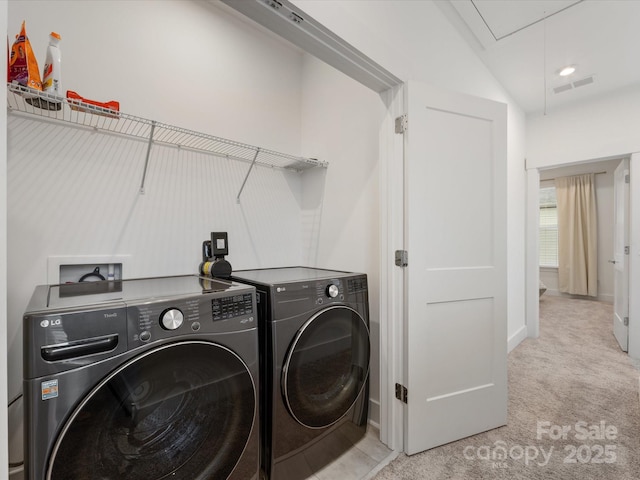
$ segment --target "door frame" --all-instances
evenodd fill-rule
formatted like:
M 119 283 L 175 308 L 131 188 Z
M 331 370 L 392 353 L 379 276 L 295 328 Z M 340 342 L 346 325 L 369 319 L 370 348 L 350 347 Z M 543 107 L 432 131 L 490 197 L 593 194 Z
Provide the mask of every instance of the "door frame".
M 623 352 L 628 352 L 628 325 L 624 326 L 624 317 L 628 322 L 629 314 L 629 254 L 624 253 L 624 246 L 629 245 L 629 225 L 630 189 L 627 183 L 630 174 L 629 167 L 630 161 L 627 157 L 620 161 L 613 174 L 614 185 L 613 192 L 614 215 L 613 252 L 614 300 L 613 298 L 614 312 L 612 324 L 614 335 Z M 622 219 L 622 231 L 617 227 Z M 622 207 L 619 212 L 619 205 Z
M 404 269 L 395 265 L 395 250 L 405 250 L 405 194 L 404 135 L 395 134 L 395 119 L 405 113 L 404 101 L 406 83 L 385 91 L 381 96 L 387 108 L 380 134 L 379 202 L 380 220 L 380 317 L 380 440 L 394 451 L 404 451 L 404 412 L 403 403 L 395 399 L 395 383 L 404 379 L 404 330 L 406 307 L 405 273 Z
M 629 292 L 640 290 L 640 152 L 636 152 L 631 155 L 629 163 L 630 174 L 629 197 L 630 195 L 629 208 L 629 239 L 631 248 L 629 262 Z M 631 358 L 640 359 L 640 298 L 636 295 L 629 295 L 629 312 L 628 353 Z
M 539 273 L 538 250 L 539 222 L 539 201 L 540 167 L 527 168 L 527 205 L 526 254 L 526 324 L 528 337 L 536 339 L 539 335 Z M 640 289 L 640 151 L 631 154 L 627 153 L 599 159 L 593 159 L 594 161 L 629 157 L 630 161 L 630 197 L 629 226 L 631 251 L 629 265 L 629 292 Z M 629 304 L 629 347 L 628 354 L 631 358 L 640 359 L 640 298 L 637 299 L 630 295 Z M 585 162 L 572 162 L 566 164 L 554 165 L 547 168 L 565 167 Z

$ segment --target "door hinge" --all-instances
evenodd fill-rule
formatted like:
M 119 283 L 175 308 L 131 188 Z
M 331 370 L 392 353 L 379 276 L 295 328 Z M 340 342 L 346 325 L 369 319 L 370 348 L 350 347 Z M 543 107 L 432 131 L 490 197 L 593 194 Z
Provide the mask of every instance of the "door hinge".
M 400 400 L 405 403 L 409 402 L 408 401 L 408 393 L 407 388 L 397 383 L 395 385 L 395 392 L 396 398 Z
M 624 326 L 628 326 L 629 324 L 629 317 L 624 317 L 623 320 Z M 396 388 L 397 390 L 397 387 Z
M 404 267 L 408 266 L 408 252 L 405 250 L 396 250 L 395 253 L 395 265 L 400 267 Z
M 624 179 L 626 184 L 629 184 L 630 182 L 630 174 L 625 174 L 625 178 Z
M 624 250 L 625 255 L 629 255 L 630 253 L 630 247 L 625 245 Z
M 406 114 L 403 114 L 395 119 L 395 133 L 398 134 L 402 134 L 406 132 L 408 127 L 408 118 Z

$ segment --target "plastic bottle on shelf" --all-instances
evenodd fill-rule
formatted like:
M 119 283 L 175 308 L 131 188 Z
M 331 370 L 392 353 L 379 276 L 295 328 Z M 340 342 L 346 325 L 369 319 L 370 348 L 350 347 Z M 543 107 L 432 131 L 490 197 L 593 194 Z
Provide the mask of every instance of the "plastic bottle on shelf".
M 49 44 L 47 48 L 43 77 L 43 91 L 49 95 L 62 98 L 61 69 L 61 52 L 59 46 L 61 38 L 59 34 L 55 32 L 51 32 L 49 39 Z M 62 101 L 57 99 L 48 98 L 49 110 L 61 110 Z

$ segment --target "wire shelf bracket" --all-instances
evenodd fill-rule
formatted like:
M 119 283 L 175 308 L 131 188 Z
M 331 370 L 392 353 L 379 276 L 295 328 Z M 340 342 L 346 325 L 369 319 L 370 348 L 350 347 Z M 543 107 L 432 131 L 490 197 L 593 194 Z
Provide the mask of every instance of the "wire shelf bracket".
M 236 203 L 240 203 L 240 197 L 249 176 L 256 162 L 258 156 L 260 152 L 260 151 L 259 147 L 257 149 L 254 156 L 250 166 L 246 174 L 244 179 L 237 196 L 236 199 Z
M 154 131 L 155 131 L 156 122 L 152 122 L 148 143 L 144 167 L 140 188 L 140 194 L 144 196 L 145 190 L 145 182 L 148 166 L 153 140 Z

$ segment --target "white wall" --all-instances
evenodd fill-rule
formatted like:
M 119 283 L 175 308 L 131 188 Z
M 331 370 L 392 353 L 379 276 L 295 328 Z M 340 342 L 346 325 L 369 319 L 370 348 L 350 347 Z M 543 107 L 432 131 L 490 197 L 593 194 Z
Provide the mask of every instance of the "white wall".
M 545 115 L 538 114 L 528 116 L 526 125 L 527 147 L 527 167 L 531 173 L 531 178 L 538 177 L 538 169 L 584 162 L 599 159 L 621 157 L 634 152 L 640 152 L 640 136 L 637 129 L 640 124 L 640 87 L 636 86 L 619 90 L 609 95 L 550 111 Z M 527 246 L 527 282 L 529 293 L 538 286 L 537 251 L 537 241 L 529 234 Z M 630 325 L 629 354 L 635 358 L 640 358 L 640 322 L 633 319 L 640 319 L 640 310 L 633 310 L 638 306 L 630 305 Z M 538 194 L 537 183 L 532 182 L 527 194 L 529 204 L 537 203 Z M 529 232 L 537 231 L 537 217 L 531 213 L 527 218 L 527 228 Z M 527 312 L 527 320 L 537 323 L 537 307 L 532 304 Z M 637 228 L 639 221 L 632 213 L 631 228 Z M 637 199 L 639 194 L 631 185 L 631 197 Z M 632 166 L 634 161 L 640 162 L 640 158 L 636 154 L 632 159 Z M 638 276 L 631 266 L 630 276 Z M 640 242 L 640 237 L 635 242 Z
M 8 115 L 8 278 L 12 279 L 8 292 L 7 356 L 9 398 L 20 392 L 22 375 L 21 318 L 35 285 L 47 282 L 47 257 L 54 255 L 131 255 L 124 267 L 125 277 L 195 273 L 200 261 L 200 245 L 212 230 L 229 231 L 230 261 L 235 269 L 301 264 L 302 256 L 302 176 L 262 167 L 251 173 L 239 205 L 235 200 L 248 165 L 182 150 L 154 145 L 143 195 L 138 194 L 147 143 Z M 29 37 L 38 59 L 42 62 L 50 30 L 62 34 L 63 87 L 97 100 L 119 100 L 123 112 L 292 154 L 301 154 L 301 134 L 303 53 L 275 37 L 253 28 L 221 8 L 198 2 L 175 0 L 159 2 L 126 1 L 58 2 L 9 2 L 9 36 L 13 38 L 25 18 Z M 22 460 L 21 413 L 17 407 L 10 412 L 11 462 Z
M 546 115 L 538 114 L 528 116 L 526 126 L 527 150 L 527 168 L 543 168 L 598 159 L 617 157 L 634 152 L 640 151 L 640 136 L 637 129 L 640 124 L 640 86 L 620 90 L 610 95 L 590 101 L 586 101 L 557 110 L 551 110 Z
M 614 172 L 619 163 L 620 159 L 598 162 L 592 162 L 565 167 L 561 167 L 540 171 L 541 185 L 549 179 L 565 176 L 578 175 L 586 173 L 598 173 L 595 177 L 598 230 L 597 234 L 598 244 L 598 300 L 613 303 L 614 299 L 614 269 L 612 264 L 608 262 L 613 256 L 614 202 Z M 547 288 L 547 294 L 569 296 L 558 291 L 558 268 L 543 268 L 540 272 L 540 278 Z M 553 181 L 549 182 L 553 186 Z
M 449 21 L 435 2 L 404 0 L 384 2 L 372 0 L 347 1 L 325 0 L 293 0 L 297 6 L 366 55 L 400 78 L 418 80 L 447 89 L 504 102 L 508 105 L 508 274 L 508 322 L 509 348 L 513 347 L 526 336 L 525 317 L 525 278 L 524 273 L 525 257 L 525 200 L 526 180 L 524 167 L 525 141 L 525 117 L 523 112 L 508 95 Z

